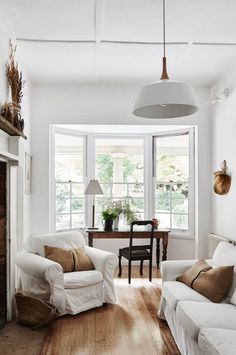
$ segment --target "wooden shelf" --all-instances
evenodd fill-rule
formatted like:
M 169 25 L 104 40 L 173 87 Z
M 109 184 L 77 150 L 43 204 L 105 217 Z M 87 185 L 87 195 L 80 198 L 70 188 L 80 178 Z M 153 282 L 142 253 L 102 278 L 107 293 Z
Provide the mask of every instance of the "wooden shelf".
M 0 129 L 7 133 L 8 135 L 13 136 L 19 136 L 25 138 L 23 139 L 27 139 L 27 138 L 24 134 L 11 124 L 11 123 L 1 116 L 0 117 Z

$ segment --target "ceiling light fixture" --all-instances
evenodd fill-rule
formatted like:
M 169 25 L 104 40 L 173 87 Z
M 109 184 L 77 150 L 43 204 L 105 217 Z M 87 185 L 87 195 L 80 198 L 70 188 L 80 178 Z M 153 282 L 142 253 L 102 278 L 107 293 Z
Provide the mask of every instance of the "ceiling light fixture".
M 169 80 L 167 72 L 165 49 L 166 45 L 165 36 L 165 0 L 163 0 L 163 47 L 162 74 L 160 80 L 143 87 L 136 99 L 133 113 L 137 116 L 147 118 L 173 118 L 191 115 L 198 111 L 198 109 L 192 87 L 184 83 Z

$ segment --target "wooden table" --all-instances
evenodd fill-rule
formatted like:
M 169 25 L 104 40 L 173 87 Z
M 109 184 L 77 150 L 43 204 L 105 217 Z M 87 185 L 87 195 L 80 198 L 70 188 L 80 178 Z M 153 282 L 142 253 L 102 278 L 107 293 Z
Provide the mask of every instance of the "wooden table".
M 130 230 L 128 229 L 123 229 L 115 230 L 111 232 L 108 232 L 101 229 L 85 229 L 88 234 L 88 243 L 90 247 L 93 247 L 93 239 L 125 239 L 125 238 L 129 239 L 130 235 Z M 160 238 L 162 241 L 162 246 L 163 250 L 162 255 L 162 260 L 166 260 L 167 258 L 168 236 L 168 235 L 170 231 L 167 229 L 155 229 L 154 232 L 154 237 L 156 240 L 156 261 L 157 267 L 159 267 L 160 259 Z M 150 237 L 150 233 L 146 230 L 142 229 L 142 230 L 138 229 L 140 230 L 135 231 L 134 238 L 145 238 Z

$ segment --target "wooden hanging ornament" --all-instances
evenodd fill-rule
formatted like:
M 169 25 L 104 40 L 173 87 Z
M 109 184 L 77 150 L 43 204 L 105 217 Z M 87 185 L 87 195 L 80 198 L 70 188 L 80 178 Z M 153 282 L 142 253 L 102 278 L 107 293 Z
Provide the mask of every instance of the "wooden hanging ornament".
M 226 160 L 223 161 L 223 166 L 221 171 L 218 171 L 214 172 L 214 191 L 216 194 L 223 195 L 228 193 L 230 189 L 231 183 L 231 178 L 227 173 L 228 168 L 227 165 Z

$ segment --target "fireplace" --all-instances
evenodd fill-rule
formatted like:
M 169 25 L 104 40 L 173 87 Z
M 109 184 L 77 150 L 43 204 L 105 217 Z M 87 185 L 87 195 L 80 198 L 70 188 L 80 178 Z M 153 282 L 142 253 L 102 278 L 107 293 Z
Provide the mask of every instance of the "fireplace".
M 7 290 L 6 282 L 7 278 L 7 263 L 6 259 L 7 254 L 6 239 L 6 163 L 0 161 L 0 330 L 6 321 L 7 317 L 7 296 L 6 298 Z

